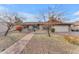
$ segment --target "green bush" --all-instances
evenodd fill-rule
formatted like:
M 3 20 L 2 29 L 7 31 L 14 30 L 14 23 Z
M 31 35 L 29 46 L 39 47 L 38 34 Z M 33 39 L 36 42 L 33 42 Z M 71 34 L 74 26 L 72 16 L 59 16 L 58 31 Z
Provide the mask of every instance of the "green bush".
M 55 29 L 53 28 L 52 27 L 51 32 L 55 32 Z

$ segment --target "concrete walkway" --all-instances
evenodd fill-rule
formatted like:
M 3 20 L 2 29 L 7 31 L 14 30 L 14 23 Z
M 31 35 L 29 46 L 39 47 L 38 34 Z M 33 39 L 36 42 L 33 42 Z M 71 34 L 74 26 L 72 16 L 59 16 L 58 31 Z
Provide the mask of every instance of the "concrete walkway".
M 31 39 L 34 34 L 32 33 L 30 33 L 23 38 L 14 44 L 10 47 L 6 49 L 6 50 L 1 53 L 2 54 L 17 54 L 21 53 L 21 52 L 29 41 L 30 39 L 31 41 Z

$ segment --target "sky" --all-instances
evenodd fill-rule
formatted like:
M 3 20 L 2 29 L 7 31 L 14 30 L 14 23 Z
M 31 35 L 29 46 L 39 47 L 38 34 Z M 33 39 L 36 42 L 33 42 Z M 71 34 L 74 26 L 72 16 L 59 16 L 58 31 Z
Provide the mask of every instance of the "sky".
M 44 12 L 46 12 L 47 8 L 50 7 L 54 8 L 56 5 L 56 9 L 54 9 L 58 12 L 62 12 L 66 15 L 65 16 L 68 20 L 66 21 L 71 21 L 71 22 L 75 21 L 79 21 L 79 4 L 0 4 L 0 12 L 5 11 L 16 12 L 20 13 L 20 14 L 25 16 L 26 17 L 27 17 L 26 21 L 31 22 L 35 22 L 40 20 L 35 19 L 34 17 L 38 15 L 40 12 L 39 11 L 44 9 Z

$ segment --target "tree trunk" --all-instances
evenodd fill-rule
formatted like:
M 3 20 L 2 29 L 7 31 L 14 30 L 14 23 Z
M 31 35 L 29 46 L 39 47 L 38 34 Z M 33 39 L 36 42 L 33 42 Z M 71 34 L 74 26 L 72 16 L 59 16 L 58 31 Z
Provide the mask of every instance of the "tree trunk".
M 7 36 L 8 33 L 10 29 L 10 28 L 9 26 L 7 30 L 4 35 L 5 36 Z
M 50 32 L 50 28 L 48 26 L 48 36 L 51 37 Z

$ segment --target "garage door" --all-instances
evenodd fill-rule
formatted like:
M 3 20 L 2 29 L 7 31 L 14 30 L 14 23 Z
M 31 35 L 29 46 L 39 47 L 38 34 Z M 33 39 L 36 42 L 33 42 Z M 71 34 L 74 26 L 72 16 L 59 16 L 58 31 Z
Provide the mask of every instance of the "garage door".
M 55 30 L 55 32 L 68 32 L 69 31 L 69 27 L 67 26 L 54 26 Z

